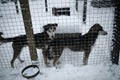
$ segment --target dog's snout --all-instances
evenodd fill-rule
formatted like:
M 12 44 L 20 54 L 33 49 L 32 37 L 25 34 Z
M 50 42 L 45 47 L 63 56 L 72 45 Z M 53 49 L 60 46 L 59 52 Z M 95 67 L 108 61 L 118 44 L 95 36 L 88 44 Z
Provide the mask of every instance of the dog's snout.
M 99 34 L 102 35 L 107 35 L 108 33 L 107 32 L 103 30 L 104 31 L 99 31 Z
M 54 38 L 56 37 L 52 35 L 52 38 Z
M 48 38 L 53 39 L 55 38 L 55 35 L 52 35 Z
M 105 33 L 104 31 L 105 35 L 109 34 L 105 31 Z

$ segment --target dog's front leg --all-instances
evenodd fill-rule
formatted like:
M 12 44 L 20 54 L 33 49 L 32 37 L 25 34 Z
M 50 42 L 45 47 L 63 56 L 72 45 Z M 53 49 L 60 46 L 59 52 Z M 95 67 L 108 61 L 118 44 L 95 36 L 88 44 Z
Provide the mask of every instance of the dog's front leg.
M 48 61 L 48 57 L 49 51 L 48 50 L 44 48 L 43 50 L 42 48 L 43 60 L 44 58 L 44 63 L 46 66 L 47 68 L 49 65 Z
M 89 50 L 88 52 L 84 52 L 83 59 L 83 65 L 87 65 L 88 64 L 88 60 L 90 52 Z
M 56 66 L 56 64 L 60 64 L 61 62 L 60 63 L 59 59 L 62 53 L 63 49 L 64 48 L 57 48 L 59 49 L 55 49 L 54 53 L 54 57 L 53 66 Z
M 48 67 L 48 63 L 49 64 L 47 60 L 47 56 L 44 54 L 43 53 L 44 63 L 46 66 L 47 67 Z

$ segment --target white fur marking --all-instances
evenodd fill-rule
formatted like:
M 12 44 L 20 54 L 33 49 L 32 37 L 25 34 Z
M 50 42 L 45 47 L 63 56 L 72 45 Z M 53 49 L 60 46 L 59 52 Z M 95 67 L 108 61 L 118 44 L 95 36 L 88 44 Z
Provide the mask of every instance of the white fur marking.
M 47 32 L 49 36 L 50 39 L 53 39 L 55 36 L 55 32 L 54 28 L 49 28 L 49 30 Z

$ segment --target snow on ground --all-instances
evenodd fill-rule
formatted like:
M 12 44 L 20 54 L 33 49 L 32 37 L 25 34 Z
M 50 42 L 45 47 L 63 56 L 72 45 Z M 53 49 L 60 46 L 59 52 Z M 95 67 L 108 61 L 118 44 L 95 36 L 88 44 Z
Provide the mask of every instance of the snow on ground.
M 79 67 L 76 67 L 70 64 L 65 64 L 67 65 L 62 66 L 62 68 L 60 68 L 56 69 L 55 67 L 49 68 L 40 68 L 40 69 L 42 73 L 43 74 L 39 74 L 34 78 L 30 80 L 120 80 L 120 66 L 112 65 L 98 64 L 100 65 L 91 65 Z M 27 80 L 27 79 L 22 77 L 20 72 L 21 72 L 22 69 L 10 69 L 9 71 L 7 70 L 3 70 L 5 71 L 1 70 L 0 73 L 0 80 Z
M 39 49 L 37 49 L 38 54 L 39 64 L 38 64 L 43 75 L 39 75 L 34 79 L 37 80 L 81 80 L 120 80 L 120 66 L 115 66 L 110 65 L 110 55 L 112 35 L 112 31 L 114 12 L 114 8 L 95 8 L 91 6 L 90 5 L 90 0 L 88 0 L 87 9 L 87 18 L 86 23 L 85 25 L 82 21 L 83 9 L 83 0 L 80 0 L 78 5 L 79 9 L 77 13 L 75 10 L 75 0 L 48 0 L 48 12 L 45 12 L 45 9 L 44 0 L 29 0 L 30 7 L 32 19 L 32 21 L 34 33 L 38 33 L 43 31 L 42 26 L 48 23 L 58 23 L 57 31 L 55 32 L 60 33 L 73 33 L 78 32 L 84 34 L 85 34 L 94 23 L 99 23 L 103 26 L 104 30 L 108 32 L 108 36 L 99 36 L 91 52 L 88 64 L 87 66 L 82 66 L 82 57 L 83 52 L 73 52 L 68 49 L 65 49 L 60 59 L 62 63 L 57 70 L 55 67 L 47 68 L 46 68 L 43 62 L 43 58 L 41 53 L 43 51 Z M 26 79 L 22 77 L 20 73 L 23 68 L 28 65 L 31 64 L 28 47 L 23 48 L 21 56 L 21 58 L 25 60 L 25 62 L 21 64 L 18 60 L 16 60 L 14 69 L 11 68 L 9 62 L 11 59 L 13 54 L 12 43 L 11 41 L 10 43 L 2 44 L 0 47 L 0 80 L 26 80 Z M 3 17 L 0 18 L 0 32 L 4 33 L 3 37 L 12 37 L 20 35 L 25 34 L 25 33 L 21 12 L 17 14 L 16 15 L 14 3 L 10 2 L 5 4 L 0 4 L 0 12 Z M 52 7 L 65 7 L 63 6 L 72 8 L 71 9 L 71 16 L 61 16 L 57 17 L 52 15 Z

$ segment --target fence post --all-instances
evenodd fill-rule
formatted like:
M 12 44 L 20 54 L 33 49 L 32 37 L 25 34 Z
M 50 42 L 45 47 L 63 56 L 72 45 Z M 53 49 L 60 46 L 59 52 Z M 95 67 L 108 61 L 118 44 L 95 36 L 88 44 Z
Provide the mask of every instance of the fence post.
M 48 11 L 47 0 L 45 0 L 45 7 L 46 13 Z
M 75 5 L 77 13 L 78 11 L 78 0 L 76 0 L 76 5 Z
M 87 9 L 87 0 L 84 0 L 83 13 L 83 22 L 86 23 L 86 19 Z
M 37 61 L 38 58 L 37 53 L 35 46 L 34 38 L 32 26 L 31 17 L 30 13 L 29 4 L 28 0 L 19 0 L 20 2 L 21 9 L 24 23 L 26 33 L 28 44 L 29 49 L 30 53 L 31 60 L 36 61 Z
M 115 0 L 114 4 L 115 2 L 115 9 L 114 22 L 114 27 L 113 34 L 113 38 L 112 42 L 113 40 L 113 45 L 112 46 L 113 48 L 111 52 L 111 58 L 112 64 L 117 64 L 118 66 L 119 62 L 119 58 L 120 46 L 120 0 Z

